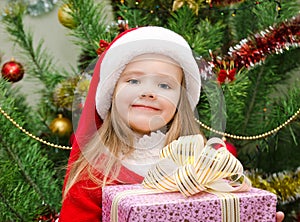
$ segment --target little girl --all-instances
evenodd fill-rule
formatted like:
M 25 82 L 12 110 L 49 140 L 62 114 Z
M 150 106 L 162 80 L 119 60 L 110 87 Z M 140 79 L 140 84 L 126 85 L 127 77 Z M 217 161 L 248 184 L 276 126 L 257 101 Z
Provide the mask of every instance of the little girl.
M 101 187 L 114 184 L 128 184 L 141 183 L 148 170 L 158 161 L 159 150 L 167 144 L 181 136 L 199 134 L 200 131 L 194 120 L 194 111 L 199 100 L 201 84 L 199 69 L 188 44 L 181 36 L 167 29 L 159 27 L 142 27 L 125 31 L 113 41 L 99 59 L 95 68 L 89 91 L 73 142 L 64 186 L 63 201 L 59 222 L 72 221 L 82 222 L 87 221 L 101 221 L 101 210 L 102 194 Z

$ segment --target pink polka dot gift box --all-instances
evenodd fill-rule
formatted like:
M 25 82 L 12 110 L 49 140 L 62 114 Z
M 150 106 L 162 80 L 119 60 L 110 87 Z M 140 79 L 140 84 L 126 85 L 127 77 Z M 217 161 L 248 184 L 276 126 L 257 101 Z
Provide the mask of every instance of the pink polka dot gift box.
M 201 192 L 187 198 L 179 192 L 157 193 L 151 193 L 153 190 L 145 188 L 139 184 L 134 185 L 120 185 L 108 186 L 103 188 L 102 212 L 102 221 L 105 222 L 167 222 L 224 222 L 275 222 L 276 208 L 277 198 L 274 194 L 264 190 L 253 188 L 246 192 L 239 192 L 228 195 L 222 195 L 222 193 L 217 193 Z

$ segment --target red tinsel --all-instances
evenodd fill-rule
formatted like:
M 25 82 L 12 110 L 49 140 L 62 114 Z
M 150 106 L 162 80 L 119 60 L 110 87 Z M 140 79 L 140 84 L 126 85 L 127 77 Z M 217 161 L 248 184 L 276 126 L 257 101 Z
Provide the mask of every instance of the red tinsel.
M 234 80 L 234 76 L 236 72 L 244 67 L 250 68 L 265 61 L 268 55 L 283 53 L 283 51 L 288 49 L 291 47 L 300 47 L 300 14 L 289 21 L 284 22 L 278 25 L 256 34 L 246 39 L 241 40 L 240 43 L 235 46 L 230 48 L 228 55 L 222 58 L 215 56 L 212 52 L 211 55 L 212 59 L 211 64 L 214 68 L 218 74 L 218 79 L 220 83 L 225 83 L 224 77 L 231 81 Z M 225 64 L 233 64 L 229 66 Z M 229 72 L 232 72 L 234 69 L 234 74 Z
M 248 39 L 243 40 L 238 44 L 229 50 L 229 59 L 234 61 L 235 67 L 239 69 L 243 67 L 249 68 L 255 65 L 264 61 L 268 55 L 271 55 L 275 53 L 281 53 L 290 47 L 300 47 L 300 15 L 299 15 L 290 21 L 281 23 L 276 27 L 271 27 L 266 30 L 256 34 Z

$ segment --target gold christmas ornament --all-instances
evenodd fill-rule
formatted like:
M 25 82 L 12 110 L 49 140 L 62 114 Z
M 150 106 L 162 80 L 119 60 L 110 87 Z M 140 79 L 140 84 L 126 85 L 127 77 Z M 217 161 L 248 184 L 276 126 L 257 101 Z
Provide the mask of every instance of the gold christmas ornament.
M 62 114 L 58 114 L 58 117 L 56 118 L 51 122 L 49 127 L 51 131 L 55 134 L 56 134 L 61 137 L 65 136 L 69 136 L 71 134 L 72 130 L 72 125 L 71 121 L 67 118 L 63 117 L 63 115 Z
M 173 3 L 173 5 L 172 10 L 175 11 L 182 7 L 185 3 L 186 4 L 193 10 L 196 15 L 198 15 L 198 12 L 201 5 L 204 4 L 205 1 L 203 0 L 175 0 Z
M 67 28 L 72 29 L 76 28 L 77 26 L 76 22 L 75 22 L 73 17 L 72 15 L 72 11 L 71 7 L 67 4 L 63 4 L 58 10 L 58 19 L 61 24 Z

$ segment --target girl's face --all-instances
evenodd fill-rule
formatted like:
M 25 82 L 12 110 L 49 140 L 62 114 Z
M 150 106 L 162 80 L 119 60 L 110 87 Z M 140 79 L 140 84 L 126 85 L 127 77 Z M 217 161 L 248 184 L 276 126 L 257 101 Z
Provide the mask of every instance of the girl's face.
M 134 131 L 141 134 L 146 134 L 164 127 L 173 118 L 180 97 L 181 85 L 183 74 L 182 69 L 173 60 L 166 56 L 151 54 L 146 54 L 134 58 L 126 67 L 122 73 L 116 85 L 114 102 L 117 111 L 122 120 L 126 122 L 130 127 Z

